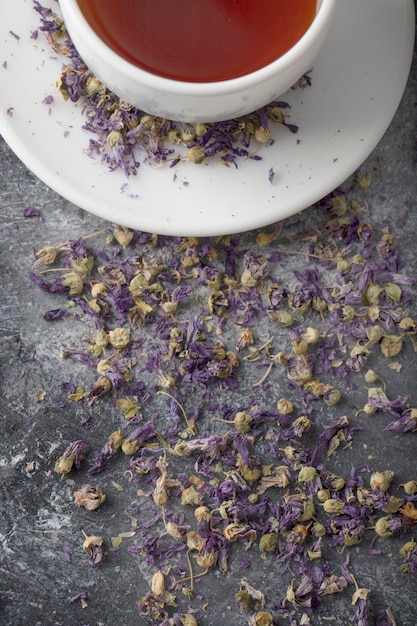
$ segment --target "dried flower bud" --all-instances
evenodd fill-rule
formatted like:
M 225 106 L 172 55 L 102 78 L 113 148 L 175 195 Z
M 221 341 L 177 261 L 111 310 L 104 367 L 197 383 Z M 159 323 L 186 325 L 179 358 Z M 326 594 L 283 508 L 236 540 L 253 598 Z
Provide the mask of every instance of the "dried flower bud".
M 339 515 L 343 512 L 345 505 L 343 501 L 334 498 L 330 498 L 323 503 L 323 507 L 326 513 L 333 515 Z
M 198 491 L 193 487 L 195 486 L 190 486 L 182 491 L 181 496 L 181 504 L 183 505 L 200 506 L 200 495 Z
M 345 479 L 335 474 L 331 474 L 330 479 L 330 484 L 333 490 L 339 491 L 344 488 L 344 487 L 346 483 Z
M 177 524 L 171 521 L 168 521 L 165 527 L 168 534 L 169 535 L 173 538 L 178 541 L 182 540 L 183 536 L 183 534 L 180 530 Z
M 394 335 L 384 335 L 380 343 L 380 348 L 383 355 L 387 357 L 392 357 L 398 355 L 402 349 L 403 341 L 401 337 Z
M 109 339 L 110 344 L 117 350 L 122 350 L 127 347 L 130 341 L 130 334 L 128 330 L 123 328 L 116 328 L 108 333 Z
M 329 499 L 330 497 L 330 490 L 328 489 L 323 489 L 325 488 L 318 490 L 316 496 L 319 501 L 319 502 L 323 502 Z
M 340 401 L 341 397 L 341 391 L 335 388 L 332 388 L 325 393 L 323 397 L 325 404 L 329 406 L 333 406 L 337 404 Z
M 188 549 L 193 550 L 197 550 L 199 553 L 203 550 L 206 544 L 206 539 L 201 536 L 198 532 L 194 531 L 189 531 L 187 534 L 187 545 Z
M 298 478 L 298 482 L 301 483 L 306 483 L 310 482 L 316 477 L 317 473 L 317 471 L 315 467 L 305 466 L 299 471 Z
M 317 343 L 320 337 L 320 333 L 319 332 L 316 328 L 308 327 L 304 330 L 304 331 L 301 336 L 309 345 L 313 345 Z
M 261 127 L 255 130 L 255 139 L 261 143 L 267 143 L 271 138 L 271 131 L 267 128 Z
M 259 543 L 259 549 L 261 553 L 262 558 L 265 559 L 267 553 L 275 551 L 278 541 L 278 537 L 276 533 L 266 533 L 261 536 Z
M 288 415 L 292 413 L 294 409 L 293 403 L 285 398 L 282 398 L 278 400 L 277 404 L 277 408 L 279 412 L 285 415 Z
M 376 522 L 375 527 L 375 531 L 377 535 L 384 538 L 389 537 L 393 535 L 393 531 L 391 529 L 390 531 L 390 526 L 389 522 L 393 519 L 389 516 L 384 516 L 386 517 L 382 517 Z
M 62 475 L 63 476 L 70 472 L 71 472 L 73 466 L 75 461 L 75 455 L 71 455 L 67 457 L 60 457 L 56 462 L 54 467 L 54 471 Z
M 126 247 L 130 244 L 132 240 L 134 235 L 133 231 L 125 227 L 117 225 L 113 230 L 113 235 L 117 241 L 122 247 Z
M 208 569 L 216 563 L 218 555 L 217 551 L 214 549 L 206 551 L 202 554 L 197 555 L 196 560 L 197 564 L 204 569 Z
M 202 520 L 209 522 L 211 516 L 208 507 L 204 506 L 200 506 L 195 509 L 194 513 L 195 519 L 199 522 L 204 521 Z
M 274 621 L 273 617 L 270 613 L 265 611 L 261 611 L 252 616 L 249 621 L 249 626 L 273 626 Z
M 370 486 L 372 490 L 378 489 L 385 493 L 389 489 L 392 479 L 394 475 L 394 472 L 390 470 L 387 470 L 382 472 L 375 472 L 371 474 L 370 481 Z
M 74 271 L 68 271 L 63 275 L 61 280 L 63 285 L 69 288 L 69 295 L 77 295 L 82 293 L 84 286 L 84 280 L 82 276 L 78 272 Z
M 314 522 L 313 526 L 311 528 L 311 534 L 316 537 L 326 536 L 326 529 L 324 525 L 319 522 Z
M 140 447 L 140 443 L 136 441 L 131 439 L 130 437 L 127 437 L 122 440 L 121 448 L 123 453 L 128 456 L 132 456 L 134 454 L 138 451 Z
M 101 504 L 105 501 L 106 497 L 102 490 L 98 487 L 90 486 L 92 485 L 88 484 L 80 489 L 74 492 L 74 500 L 77 505 L 82 506 L 88 511 L 92 511 L 98 509 Z
M 153 575 L 151 583 L 151 591 L 157 596 L 162 596 L 165 590 L 165 578 L 162 572 L 158 571 Z
M 190 162 L 195 164 L 199 164 L 203 162 L 206 157 L 206 153 L 205 153 L 204 149 L 196 145 L 195 145 L 188 150 L 187 157 Z
M 253 420 L 252 416 L 248 413 L 243 411 L 239 411 L 235 416 L 234 420 L 235 427 L 239 432 L 244 433 L 250 432 L 251 428 L 251 424 Z

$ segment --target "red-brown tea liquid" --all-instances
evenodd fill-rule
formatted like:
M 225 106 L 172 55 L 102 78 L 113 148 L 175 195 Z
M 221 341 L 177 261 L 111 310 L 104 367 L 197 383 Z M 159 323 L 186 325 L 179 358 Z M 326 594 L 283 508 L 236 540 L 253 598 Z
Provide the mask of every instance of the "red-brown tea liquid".
M 244 75 L 260 68 L 278 58 L 295 44 L 306 31 L 314 18 L 316 9 L 316 0 L 78 0 L 79 5 L 86 18 L 99 37 L 116 52 L 136 65 L 155 74 L 178 80 L 193 82 L 205 82 L 220 81 Z

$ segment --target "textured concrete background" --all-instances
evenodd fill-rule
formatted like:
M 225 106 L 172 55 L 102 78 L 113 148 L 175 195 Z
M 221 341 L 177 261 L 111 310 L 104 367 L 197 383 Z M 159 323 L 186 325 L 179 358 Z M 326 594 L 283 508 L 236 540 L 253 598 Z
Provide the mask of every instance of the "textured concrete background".
M 103 436 L 119 425 L 114 408 L 106 404 L 94 407 L 89 429 L 80 425 L 88 409 L 68 404 L 59 408 L 64 399 L 61 381 L 82 379 L 85 374 L 82 364 L 59 359 L 60 345 L 74 345 L 78 338 L 78 324 L 50 325 L 41 318 L 44 311 L 58 306 L 55 298 L 38 290 L 28 278 L 33 260 L 31 251 L 47 245 L 76 238 L 107 227 L 102 221 L 73 206 L 49 189 L 21 164 L 4 142 L 0 140 L 0 541 L 0 624 L 6 626 L 70 626 L 83 624 L 113 626 L 147 622 L 137 614 L 136 601 L 146 592 L 153 569 L 142 559 L 124 549 L 111 553 L 102 568 L 93 569 L 87 565 L 81 550 L 82 530 L 112 537 L 126 530 L 126 516 L 136 490 L 123 476 L 124 465 L 120 462 L 100 478 L 101 487 L 110 495 L 107 505 L 94 517 L 73 505 L 72 490 L 86 482 L 85 474 L 74 474 L 62 481 L 52 471 L 56 459 L 69 442 L 79 438 L 87 439 L 93 451 L 103 444 Z M 416 239 L 417 227 L 417 61 L 415 57 L 408 85 L 399 109 L 388 131 L 366 163 L 367 170 L 372 172 L 373 183 L 366 193 L 370 224 L 389 222 L 404 263 L 403 272 L 412 277 L 417 275 Z M 374 589 L 373 616 L 390 605 L 398 626 L 416 626 L 417 575 L 404 576 L 393 564 L 401 542 L 394 541 L 384 551 L 385 557 L 371 559 L 366 550 L 354 549 L 355 571 L 360 574 L 360 585 Z M 375 467 L 391 467 L 399 480 L 417 479 L 417 449 L 415 436 L 385 435 L 367 422 L 360 440 L 373 457 Z M 226 618 L 231 625 L 247 624 L 247 618 L 237 610 L 233 597 L 242 574 L 236 561 L 226 577 L 213 575 L 204 582 L 204 600 L 210 605 L 198 624 L 217 626 Z M 391 392 L 409 396 L 411 406 L 417 406 L 416 373 L 416 353 L 410 348 L 403 357 L 404 366 L 400 375 L 387 374 Z M 352 610 L 350 593 L 335 597 L 329 613 L 312 617 L 312 623 L 348 626 Z M 260 561 L 256 587 L 263 589 L 268 597 L 282 598 L 282 589 L 271 579 L 272 565 Z M 323 214 L 313 207 L 284 223 L 284 231 L 302 220 L 306 226 L 321 229 L 324 225 Z M 235 398 L 236 404 L 243 403 L 254 390 L 243 381 Z M 83 590 L 88 592 L 88 607 L 83 609 L 79 601 L 71 603 L 67 599 Z M 244 233 L 239 240 L 242 250 L 253 245 L 257 233 Z M 23 217 L 23 210 L 29 206 L 39 209 L 44 219 Z M 67 564 L 61 556 L 65 546 L 72 550 L 73 564 Z M 409 308 L 417 315 L 416 285 L 410 288 L 415 297 Z M 357 448 L 344 461 L 347 467 L 356 460 Z M 36 401 L 36 395 L 42 389 L 47 391 L 45 401 Z M 266 331 L 266 320 L 259 320 L 259 335 Z M 374 370 L 386 370 L 384 364 L 375 360 Z M 123 484 L 124 491 L 119 493 L 113 481 Z M 354 393 L 347 406 L 355 406 Z

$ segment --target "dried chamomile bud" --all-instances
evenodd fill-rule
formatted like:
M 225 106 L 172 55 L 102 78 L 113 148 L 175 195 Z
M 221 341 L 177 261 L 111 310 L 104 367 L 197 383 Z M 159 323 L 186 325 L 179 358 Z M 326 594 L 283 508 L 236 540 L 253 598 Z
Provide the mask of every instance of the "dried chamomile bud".
M 255 130 L 255 139 L 261 143 L 267 143 L 271 138 L 271 133 L 270 129 L 262 127 L 261 127 Z
M 317 471 L 315 467 L 305 466 L 299 471 L 298 478 L 298 482 L 301 483 L 306 483 L 310 482 L 316 477 L 317 473 Z
M 161 596 L 164 594 L 165 588 L 165 578 L 162 572 L 158 571 L 153 575 L 151 583 L 151 591 L 157 596 Z
M 333 515 L 341 515 L 343 512 L 345 505 L 343 501 L 334 498 L 330 498 L 324 502 L 322 506 L 326 513 Z
M 196 555 L 196 561 L 198 565 L 204 569 L 208 569 L 216 563 L 218 555 L 217 551 L 214 549 L 205 551 L 203 554 Z
M 323 399 L 326 405 L 330 406 L 334 406 L 335 405 L 339 402 L 341 398 L 341 391 L 335 388 L 332 388 L 324 394 Z
M 308 345 L 313 345 L 317 343 L 320 337 L 320 335 L 319 331 L 315 328 L 311 327 L 307 327 L 303 332 L 301 336 L 306 341 Z
M 273 626 L 274 621 L 273 617 L 270 613 L 265 611 L 261 611 L 252 616 L 249 621 L 249 626 Z
M 171 521 L 170 521 L 166 523 L 165 527 L 167 534 L 173 538 L 178 541 L 182 540 L 183 536 L 183 534 L 180 530 L 177 524 Z
M 77 505 L 82 506 L 88 511 L 92 511 L 98 509 L 100 505 L 104 503 L 106 496 L 100 488 L 87 484 L 82 488 L 74 492 L 74 500 Z
M 116 401 L 117 407 L 122 411 L 125 418 L 130 419 L 134 418 L 137 414 L 140 408 L 138 403 L 138 399 L 135 397 L 129 398 L 121 398 Z
M 63 476 L 71 472 L 73 466 L 75 461 L 75 455 L 71 455 L 67 457 L 60 457 L 56 462 L 54 467 L 54 471 L 62 475 Z
M 202 520 L 209 522 L 211 517 L 210 510 L 205 506 L 200 506 L 195 509 L 194 513 L 195 519 L 199 522 L 204 521 Z
M 375 531 L 378 536 L 386 538 L 392 536 L 393 534 L 390 523 L 392 519 L 389 515 L 378 519 L 375 525 Z
M 80 274 L 75 271 L 68 271 L 62 276 L 61 280 L 63 285 L 69 288 L 69 295 L 77 295 L 82 293 L 84 286 L 84 279 Z
M 412 480 L 400 485 L 399 484 L 399 488 L 403 488 L 404 490 L 407 495 L 415 495 L 417 492 L 417 481 L 413 480 Z
M 383 355 L 387 357 L 393 357 L 399 354 L 400 351 L 402 350 L 403 342 L 402 338 L 400 336 L 392 335 L 384 335 L 380 343 L 380 348 Z
M 198 491 L 193 486 L 184 489 L 181 494 L 181 505 L 200 506 L 200 495 Z
M 276 533 L 266 533 L 261 536 L 259 543 L 259 549 L 261 553 L 262 558 L 266 560 L 267 553 L 275 551 L 278 541 L 278 537 Z
M 198 146 L 193 146 L 188 150 L 187 157 L 190 162 L 196 164 L 201 164 L 204 160 L 206 158 L 206 154 L 203 148 L 202 148 Z
M 243 411 L 239 411 L 235 416 L 234 421 L 235 428 L 242 433 L 246 433 L 250 432 L 251 428 L 251 424 L 253 420 L 252 416 L 248 413 Z
M 132 240 L 134 235 L 133 231 L 125 227 L 117 225 L 113 230 L 113 235 L 117 241 L 122 247 L 126 247 L 130 244 Z
M 277 403 L 277 408 L 279 412 L 285 415 L 287 415 L 291 414 L 294 410 L 294 406 L 292 402 L 291 401 L 284 398 L 280 398 Z
M 389 489 L 392 479 L 394 475 L 394 472 L 390 470 L 385 471 L 372 473 L 370 480 L 370 486 L 372 490 L 378 489 L 385 493 Z
M 122 350 L 127 347 L 130 341 L 130 333 L 127 329 L 121 328 L 116 328 L 108 333 L 109 341 L 112 346 L 113 347 L 118 350 Z
M 356 412 L 356 416 L 357 416 L 361 413 L 365 413 L 367 415 L 372 415 L 376 413 L 378 409 L 377 408 L 373 403 L 368 402 L 364 405 L 362 409 L 361 409 Z
M 322 488 L 317 491 L 316 496 L 319 502 L 324 502 L 330 498 L 330 490 L 328 489 Z
M 194 531 L 189 531 L 187 534 L 187 546 L 189 550 L 197 550 L 199 553 L 203 550 L 206 544 L 206 539 L 199 534 L 198 532 Z

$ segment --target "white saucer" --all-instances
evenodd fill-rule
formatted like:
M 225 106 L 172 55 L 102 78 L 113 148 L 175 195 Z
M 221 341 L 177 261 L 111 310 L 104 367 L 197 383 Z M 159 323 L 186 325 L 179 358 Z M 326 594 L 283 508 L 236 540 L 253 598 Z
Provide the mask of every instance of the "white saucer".
M 20 159 L 45 183 L 76 205 L 107 220 L 149 232 L 172 235 L 219 235 L 239 232 L 267 225 L 302 210 L 320 199 L 350 176 L 376 146 L 392 120 L 406 85 L 411 63 L 414 39 L 414 0 L 339 0 L 334 23 L 311 73 L 313 85 L 305 89 L 292 91 L 281 98 L 292 105 L 289 122 L 300 126 L 296 135 L 279 126 L 274 129 L 275 145 L 261 150 L 262 161 L 240 160 L 238 169 L 214 163 L 207 165 L 179 164 L 174 170 L 167 166 L 157 169 L 142 164 L 137 176 L 126 179 L 122 171 L 108 173 L 104 166 L 84 153 L 91 135 L 82 129 L 83 120 L 80 107 L 62 100 L 54 85 L 65 58 L 55 57 L 39 32 L 38 41 L 31 38 L 31 32 L 39 27 L 39 17 L 33 8 L 32 0 L 15 0 L 2 3 L 0 10 L 0 132 Z M 57 3 L 52 0 L 43 0 L 42 4 L 59 10 Z M 54 101 L 51 107 L 41 102 L 52 93 Z M 272 185 L 268 177 L 271 167 L 276 173 Z

